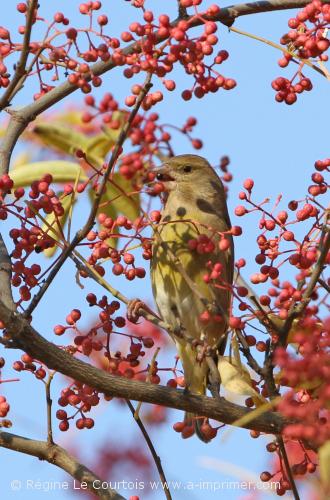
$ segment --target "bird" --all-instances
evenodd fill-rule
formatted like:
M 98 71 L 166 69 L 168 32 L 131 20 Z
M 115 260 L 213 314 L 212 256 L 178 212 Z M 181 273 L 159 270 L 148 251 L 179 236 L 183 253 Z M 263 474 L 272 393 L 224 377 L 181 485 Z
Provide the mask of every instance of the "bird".
M 156 177 L 165 187 L 165 201 L 157 228 L 156 226 L 151 261 L 151 279 L 153 295 L 160 315 L 169 328 L 169 333 L 176 345 L 183 368 L 186 391 L 193 394 L 204 395 L 208 384 L 208 365 L 205 358 L 198 358 L 196 342 L 212 347 L 217 355 L 222 355 L 225 350 L 234 266 L 234 251 L 232 237 L 230 233 L 231 225 L 226 200 L 226 194 L 221 180 L 207 160 L 201 156 L 190 154 L 182 154 L 168 159 L 156 171 Z M 203 419 L 186 412 L 184 421 L 202 441 L 209 442 L 202 427 Z M 220 276 L 216 283 L 212 278 L 215 268 Z M 210 314 L 207 305 L 215 306 Z

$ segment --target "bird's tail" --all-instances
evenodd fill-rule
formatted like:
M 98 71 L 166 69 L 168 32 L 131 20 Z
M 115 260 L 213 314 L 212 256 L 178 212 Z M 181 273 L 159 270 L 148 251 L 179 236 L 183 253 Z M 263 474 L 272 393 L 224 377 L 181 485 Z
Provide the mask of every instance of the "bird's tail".
M 184 419 L 186 426 L 192 427 L 192 428 L 194 432 L 200 440 L 206 443 L 210 442 L 210 440 L 203 432 L 202 427 L 204 420 L 203 418 L 199 417 L 196 415 L 191 413 L 185 412 Z

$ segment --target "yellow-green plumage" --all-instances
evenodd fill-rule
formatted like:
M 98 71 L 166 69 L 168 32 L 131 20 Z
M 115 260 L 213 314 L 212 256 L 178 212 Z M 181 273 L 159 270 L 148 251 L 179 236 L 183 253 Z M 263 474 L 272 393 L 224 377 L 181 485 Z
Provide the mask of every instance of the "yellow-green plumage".
M 189 336 L 198 339 L 204 338 L 207 344 L 214 347 L 221 346 L 219 351 L 223 351 L 225 343 L 226 323 L 213 321 L 205 325 L 200 320 L 200 314 L 205 311 L 205 307 L 191 288 L 173 260 L 173 255 L 178 258 L 185 272 L 198 287 L 198 291 L 211 303 L 216 302 L 228 314 L 230 302 L 230 292 L 207 284 L 203 278 L 208 271 L 207 262 L 219 262 L 224 267 L 220 278 L 231 285 L 233 272 L 233 257 L 232 238 L 228 236 L 231 246 L 227 251 L 221 251 L 218 246 L 220 236 L 216 233 L 230 230 L 230 224 L 223 187 L 221 181 L 207 161 L 197 155 L 182 155 L 170 159 L 159 172 L 169 192 L 158 229 L 159 236 L 155 238 L 151 268 L 151 276 L 154 297 L 161 315 L 166 323 L 178 329 L 182 326 Z M 192 393 L 205 394 L 207 382 L 207 365 L 205 360 L 200 363 L 196 361 L 196 349 L 192 348 L 190 343 L 173 335 L 183 366 L 186 385 Z M 208 235 L 215 244 L 215 249 L 212 253 L 200 254 L 188 247 L 189 240 L 196 239 L 200 234 Z

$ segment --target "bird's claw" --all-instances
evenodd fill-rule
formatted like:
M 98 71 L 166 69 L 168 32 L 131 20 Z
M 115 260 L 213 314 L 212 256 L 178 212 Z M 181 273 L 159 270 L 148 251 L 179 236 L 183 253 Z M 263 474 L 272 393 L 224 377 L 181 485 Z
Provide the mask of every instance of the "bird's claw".
M 129 301 L 127 305 L 127 309 L 126 316 L 129 321 L 133 323 L 137 323 L 141 315 L 140 311 L 142 310 L 140 309 L 145 309 L 145 305 L 144 302 L 137 298 Z

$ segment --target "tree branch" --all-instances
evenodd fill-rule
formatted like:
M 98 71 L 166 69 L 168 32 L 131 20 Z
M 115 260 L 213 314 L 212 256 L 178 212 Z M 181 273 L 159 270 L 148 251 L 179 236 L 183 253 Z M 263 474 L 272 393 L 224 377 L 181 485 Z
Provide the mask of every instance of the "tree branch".
M 0 175 L 8 173 L 11 155 L 13 149 L 19 137 L 26 127 L 32 121 L 39 115 L 72 93 L 76 91 L 78 87 L 66 81 L 58 86 L 36 101 L 19 110 L 11 111 L 12 117 L 0 148 Z M 222 8 L 218 14 L 214 16 L 205 16 L 196 18 L 190 21 L 194 16 L 187 17 L 190 28 L 195 27 L 203 24 L 204 19 L 220 22 L 230 27 L 238 17 L 259 13 L 290 9 L 304 7 L 310 0 L 269 0 L 249 3 L 243 3 Z M 95 76 L 101 75 L 113 69 L 115 65 L 111 57 L 107 62 L 100 61 L 91 66 L 91 73 Z M 143 47 L 140 40 L 127 46 L 122 51 L 124 55 L 129 55 L 133 53 L 140 53 Z M 156 43 L 158 44 L 164 41 L 167 37 L 156 36 Z M 181 19 L 178 17 L 170 26 L 175 27 Z
M 126 500 L 114 490 L 109 488 L 108 489 L 98 488 L 102 481 L 100 478 L 84 465 L 79 462 L 63 448 L 55 443 L 51 445 L 47 442 L 30 439 L 21 436 L 6 432 L 0 431 L 0 446 L 8 449 L 30 455 L 46 461 L 57 466 L 65 471 L 81 483 L 86 483 L 86 488 L 95 495 L 102 499 L 121 500 Z
M 29 49 L 32 27 L 33 22 L 35 17 L 35 11 L 38 6 L 38 0 L 30 0 L 26 17 L 26 21 L 23 41 L 22 48 L 20 54 L 20 58 L 16 66 L 15 72 L 13 77 L 8 86 L 1 97 L 0 102 L 0 111 L 2 111 L 5 107 L 10 105 L 10 102 L 15 91 L 16 87 L 20 80 L 26 73 L 26 65 L 29 53 Z
M 279 446 L 279 450 L 284 463 L 286 474 L 287 472 L 287 477 L 291 487 L 294 500 L 300 500 L 300 497 L 297 488 L 292 470 L 290 464 L 288 456 L 282 436 L 277 436 L 277 441 Z
M 12 294 L 11 283 L 12 270 L 11 261 L 10 257 L 3 239 L 0 232 L 0 299 L 9 309 L 14 310 L 16 309 Z
M 209 397 L 190 394 L 185 394 L 184 391 L 173 389 L 115 376 L 77 359 L 44 338 L 36 331 L 22 315 L 13 312 L 0 302 L 0 318 L 6 327 L 7 333 L 14 341 L 17 346 L 34 358 L 45 364 L 49 368 L 88 385 L 107 395 L 138 401 L 156 404 L 201 415 L 230 425 L 252 411 L 223 399 L 219 401 Z M 293 422 L 274 412 L 267 412 L 251 420 L 244 427 L 262 432 L 280 435 L 284 427 Z

